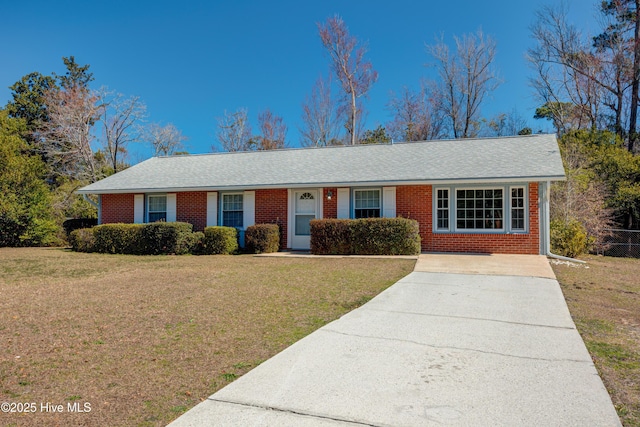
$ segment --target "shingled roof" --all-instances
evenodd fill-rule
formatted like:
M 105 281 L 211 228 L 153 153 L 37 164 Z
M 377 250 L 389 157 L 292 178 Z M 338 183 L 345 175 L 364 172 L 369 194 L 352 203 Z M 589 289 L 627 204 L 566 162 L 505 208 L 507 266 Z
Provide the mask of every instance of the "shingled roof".
M 431 141 L 377 145 L 343 146 L 251 152 L 220 153 L 152 158 L 78 190 L 82 194 L 234 190 L 270 188 L 288 188 L 344 186 L 393 185 L 458 183 L 555 181 L 564 179 L 565 175 L 555 134 L 540 134 L 527 136 Z

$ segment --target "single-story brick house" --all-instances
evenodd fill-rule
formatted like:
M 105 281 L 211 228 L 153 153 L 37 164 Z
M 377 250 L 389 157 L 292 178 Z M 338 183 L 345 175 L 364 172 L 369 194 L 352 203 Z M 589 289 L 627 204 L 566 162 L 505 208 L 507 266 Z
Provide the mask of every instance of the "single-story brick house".
M 99 195 L 99 223 L 141 223 L 161 220 L 190 222 L 196 231 L 211 225 L 232 226 L 242 230 L 255 223 L 278 223 L 282 231 L 281 248 L 305 250 L 310 246 L 310 218 L 404 217 L 418 220 L 424 252 L 446 252 L 544 254 L 548 253 L 548 192 L 551 181 L 563 180 L 565 176 L 556 137 L 547 134 L 526 136 L 315 148 L 160 157 L 155 157 L 81 189 L 77 193 Z

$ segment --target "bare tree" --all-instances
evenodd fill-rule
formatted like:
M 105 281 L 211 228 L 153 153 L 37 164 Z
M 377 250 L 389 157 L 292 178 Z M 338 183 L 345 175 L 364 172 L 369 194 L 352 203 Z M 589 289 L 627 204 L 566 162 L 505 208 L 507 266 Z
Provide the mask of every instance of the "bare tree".
M 487 96 L 501 84 L 493 67 L 496 51 L 496 42 L 490 37 L 484 35 L 480 30 L 475 34 L 469 34 L 454 38 L 457 49 L 452 53 L 442 38 L 436 44 L 427 46 L 427 50 L 435 60 L 439 76 L 439 80 L 435 87 L 434 93 L 439 99 L 439 105 L 450 123 L 451 130 L 454 138 L 465 138 L 477 136 L 480 129 L 480 107 Z
M 406 87 L 404 87 L 401 93 L 397 96 L 392 93 L 391 98 L 387 106 L 393 115 L 393 120 L 386 125 L 389 130 L 389 134 L 395 139 L 401 141 L 422 141 L 442 138 L 445 134 L 444 118 L 440 109 L 436 103 L 436 99 L 431 94 L 427 85 L 424 83 L 418 91 L 413 91 Z
M 183 147 L 183 142 L 187 139 L 171 122 L 163 126 L 158 123 L 151 123 L 146 130 L 146 138 L 151 144 L 154 150 L 154 156 L 170 156 L 181 150 Z
M 72 85 L 59 90 L 50 90 L 45 93 L 44 100 L 49 116 L 49 120 L 41 124 L 39 135 L 42 139 L 43 149 L 55 172 L 60 175 L 84 181 L 94 182 L 100 178 L 100 166 L 97 161 L 91 146 L 94 141 L 92 127 L 100 118 L 104 107 L 98 104 L 99 97 L 87 88 L 79 85 Z
M 340 125 L 344 122 L 343 109 L 338 108 L 336 101 L 331 97 L 331 81 L 320 77 L 316 82 L 310 95 L 306 97 L 305 101 L 302 105 L 302 117 L 303 125 L 300 129 L 301 139 L 302 146 L 323 146 L 334 145 L 339 142 L 340 134 Z
M 378 73 L 373 68 L 372 64 L 364 58 L 366 51 L 365 46 L 359 46 L 358 40 L 350 34 L 342 18 L 337 15 L 329 19 L 323 24 L 318 24 L 320 38 L 331 59 L 331 66 L 345 93 L 345 101 L 349 107 L 350 118 L 346 127 L 350 135 L 350 145 L 355 145 L 357 141 L 359 111 L 358 98 L 365 96 L 378 77 Z
M 615 128 L 622 129 L 624 93 L 627 87 L 622 78 L 618 53 L 608 57 L 604 50 L 590 52 L 590 48 L 582 34 L 572 25 L 568 24 L 566 17 L 566 7 L 562 4 L 555 7 L 545 6 L 537 14 L 537 20 L 531 29 L 536 46 L 528 50 L 528 59 L 536 73 L 536 77 L 530 81 L 544 107 L 545 117 L 553 120 L 561 134 L 570 129 L 595 128 L 603 126 L 602 120 L 606 118 L 600 108 L 606 104 L 614 114 L 611 125 Z M 608 74 L 616 76 L 609 80 Z
M 592 171 L 589 165 L 590 161 L 582 143 L 566 138 L 561 141 L 562 156 L 567 175 L 566 181 L 554 183 L 551 188 L 550 206 L 551 220 L 560 220 L 564 223 L 568 223 L 571 219 L 575 219 L 584 225 L 588 235 L 593 238 L 597 248 L 601 249 L 605 243 L 605 238 L 608 234 L 607 230 L 613 227 L 613 210 L 607 206 L 607 189 L 604 183 L 593 179 Z
M 489 135 L 496 136 L 513 136 L 523 134 L 523 132 L 527 132 L 527 120 L 518 112 L 516 108 L 513 108 L 509 113 L 499 113 L 487 122 L 488 131 Z
M 246 109 L 242 108 L 232 113 L 224 112 L 224 116 L 217 119 L 218 125 L 217 137 L 223 149 L 230 152 L 241 151 L 249 151 L 252 147 L 252 138 L 251 127 L 248 118 L 248 113 Z M 213 150 L 217 148 L 214 145 Z
M 102 106 L 101 113 L 101 121 L 103 126 L 102 133 L 102 143 L 104 151 L 107 156 L 110 167 L 116 172 L 124 168 L 124 162 L 127 152 L 127 147 L 129 144 L 140 140 L 143 131 L 142 122 L 146 116 L 146 107 L 139 97 L 135 96 L 126 98 L 121 94 L 109 92 L 106 88 L 102 88 L 99 93 L 99 102 Z
M 280 149 L 286 146 L 286 138 L 287 128 L 282 117 L 275 115 L 268 109 L 258 114 L 258 119 L 261 135 L 253 137 L 255 144 L 257 150 L 265 150 Z

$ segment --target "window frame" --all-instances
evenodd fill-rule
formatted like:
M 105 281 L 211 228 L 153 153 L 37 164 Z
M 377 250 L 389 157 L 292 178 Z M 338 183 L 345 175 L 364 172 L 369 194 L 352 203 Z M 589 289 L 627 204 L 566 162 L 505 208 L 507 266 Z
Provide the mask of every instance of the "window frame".
M 508 183 L 495 185 L 488 184 L 482 185 L 441 185 L 432 187 L 432 232 L 435 234 L 473 234 L 528 234 L 530 225 L 529 216 L 529 183 L 520 184 Z M 503 192 L 502 203 L 502 210 L 503 214 L 502 223 L 502 228 L 497 229 L 457 228 L 457 190 L 495 190 L 500 188 Z M 517 229 L 512 227 L 512 189 L 518 189 L 523 188 L 524 229 Z M 448 228 L 438 228 L 438 190 L 448 190 Z
M 529 202 L 528 198 L 529 190 L 527 185 L 508 185 L 509 199 L 509 213 L 510 217 L 509 228 L 511 233 L 516 234 L 523 234 L 528 233 L 529 229 Z M 519 209 L 523 209 L 523 228 L 513 228 L 513 200 L 512 191 L 515 189 L 523 189 L 523 208 L 517 207 L 515 208 Z
M 231 226 L 239 230 L 244 230 L 244 215 L 245 209 L 244 202 L 245 204 L 244 197 L 244 192 L 226 192 L 224 193 L 220 193 L 219 202 L 219 225 L 224 227 L 225 212 L 241 212 L 242 226 L 238 227 L 239 226 Z M 225 207 L 224 201 L 226 196 L 240 196 L 242 201 L 242 210 L 225 211 L 224 207 Z
M 362 188 L 353 188 L 351 193 L 352 199 L 351 218 L 357 219 L 356 214 L 356 209 L 378 209 L 379 215 L 377 218 L 383 217 L 383 193 L 382 188 L 378 187 L 364 187 Z M 365 191 L 378 191 L 378 208 L 356 208 L 356 192 L 362 192 Z M 362 217 L 365 218 L 375 218 L 373 217 Z
M 164 220 L 160 219 L 153 221 L 154 222 L 167 222 L 167 193 L 154 193 L 152 194 L 147 194 L 145 200 L 145 223 L 152 223 L 150 220 L 150 215 L 153 214 L 160 213 L 164 212 Z M 151 211 L 151 205 L 150 198 L 164 198 L 165 202 L 165 211 Z

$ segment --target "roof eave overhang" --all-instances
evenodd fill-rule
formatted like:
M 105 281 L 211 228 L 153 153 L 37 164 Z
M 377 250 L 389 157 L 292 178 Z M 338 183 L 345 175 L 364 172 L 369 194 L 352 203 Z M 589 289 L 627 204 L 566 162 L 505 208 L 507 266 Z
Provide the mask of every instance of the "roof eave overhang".
M 492 177 L 445 179 L 414 180 L 374 181 L 342 182 L 317 182 L 295 183 L 262 184 L 223 186 L 170 187 L 110 189 L 82 189 L 76 190 L 76 194 L 113 194 L 187 192 L 220 191 L 238 191 L 268 189 L 311 188 L 328 187 L 361 187 L 415 185 L 442 185 L 475 184 L 518 183 L 558 181 L 566 180 L 565 175 L 552 175 L 554 176 L 502 177 Z

